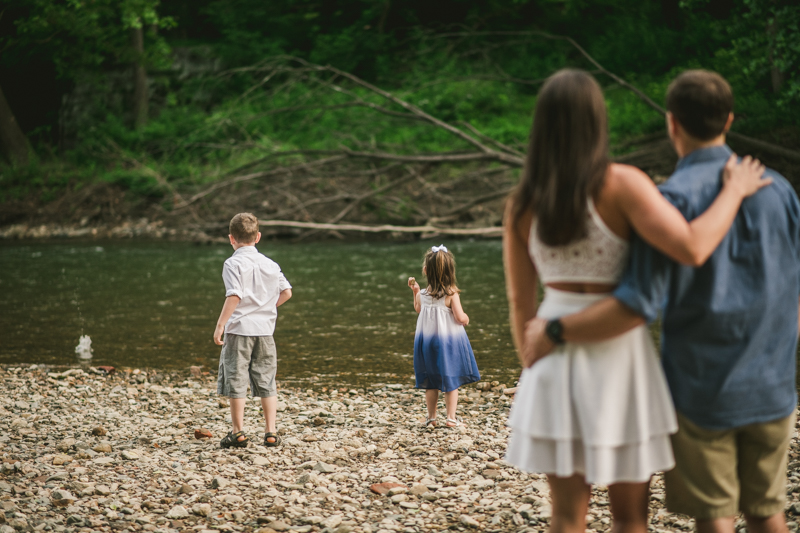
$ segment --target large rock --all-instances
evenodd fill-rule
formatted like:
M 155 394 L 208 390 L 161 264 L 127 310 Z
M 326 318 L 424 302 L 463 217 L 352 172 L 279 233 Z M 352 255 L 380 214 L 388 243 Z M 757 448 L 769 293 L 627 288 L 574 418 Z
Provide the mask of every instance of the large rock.
M 334 466 L 320 461 L 314 465 L 313 470 L 322 473 L 332 473 L 336 471 L 336 467 Z
M 461 515 L 459 519 L 460 523 L 466 526 L 476 528 L 480 528 L 480 523 L 473 518 L 467 515 Z
M 207 503 L 197 503 L 192 506 L 192 512 L 196 515 L 200 516 L 207 517 L 211 514 L 211 505 Z
M 59 489 L 51 492 L 51 499 L 54 504 L 62 507 L 70 505 L 78 499 L 68 491 L 63 489 Z
M 407 486 L 400 483 L 387 482 L 383 483 L 374 484 L 370 486 L 370 490 L 375 493 L 381 495 L 387 495 L 391 489 L 395 488 L 400 487 L 407 489 Z
M 342 523 L 343 519 L 342 515 L 331 515 L 319 524 L 324 527 L 333 529 L 337 527 Z
M 176 505 L 170 509 L 166 516 L 171 519 L 180 519 L 188 517 L 189 513 L 186 508 L 180 505 Z
M 65 438 L 56 446 L 59 451 L 65 452 L 69 451 L 76 443 L 76 439 L 72 438 Z
M 134 450 L 124 450 L 121 454 L 124 459 L 132 461 L 137 460 L 141 458 L 140 453 Z
M 229 483 L 225 478 L 219 477 L 214 477 L 212 480 L 211 484 L 211 488 L 216 489 L 221 489 L 226 487 L 230 484 Z

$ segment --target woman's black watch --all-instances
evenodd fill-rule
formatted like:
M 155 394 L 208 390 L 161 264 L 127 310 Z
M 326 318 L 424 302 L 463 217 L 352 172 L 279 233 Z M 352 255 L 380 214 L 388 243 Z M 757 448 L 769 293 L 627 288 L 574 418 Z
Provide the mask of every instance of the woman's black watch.
M 545 332 L 548 338 L 554 343 L 558 345 L 566 343 L 563 337 L 563 326 L 560 319 L 554 319 L 548 321 L 545 328 Z

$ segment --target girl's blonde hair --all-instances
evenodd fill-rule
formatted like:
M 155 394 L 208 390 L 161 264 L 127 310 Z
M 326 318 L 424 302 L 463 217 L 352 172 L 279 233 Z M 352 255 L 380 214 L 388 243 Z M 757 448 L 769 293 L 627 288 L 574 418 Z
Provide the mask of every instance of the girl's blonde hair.
M 455 268 L 455 260 L 452 254 L 448 251 L 429 249 L 425 254 L 423 264 L 430 289 L 430 295 L 435 298 L 439 298 L 459 293 L 461 292 L 457 287 Z

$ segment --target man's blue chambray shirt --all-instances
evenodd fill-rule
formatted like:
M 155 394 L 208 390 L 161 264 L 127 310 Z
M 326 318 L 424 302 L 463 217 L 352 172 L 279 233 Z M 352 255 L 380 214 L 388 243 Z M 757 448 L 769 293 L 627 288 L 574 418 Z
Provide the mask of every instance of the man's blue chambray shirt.
M 773 184 L 744 200 L 731 229 L 708 261 L 697 269 L 678 264 L 654 249 L 637 237 L 633 238 L 629 264 L 613 296 L 651 322 L 662 314 L 662 361 L 676 409 L 696 424 L 707 429 L 725 429 L 774 420 L 790 415 L 797 403 L 795 358 L 798 332 L 798 298 L 800 294 L 800 204 L 794 190 L 782 176 L 768 169 L 766 175 L 773 177 Z M 660 188 L 662 194 L 691 221 L 707 209 L 720 191 L 722 168 L 732 152 L 726 145 L 696 150 L 679 161 L 676 171 Z

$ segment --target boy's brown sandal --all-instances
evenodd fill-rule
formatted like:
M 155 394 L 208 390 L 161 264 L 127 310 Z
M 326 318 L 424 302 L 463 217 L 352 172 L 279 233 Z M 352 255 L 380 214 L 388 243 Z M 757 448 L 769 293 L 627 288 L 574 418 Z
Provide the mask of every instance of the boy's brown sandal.
M 234 433 L 230 432 L 220 441 L 220 446 L 225 449 L 232 447 L 243 448 L 248 447 L 249 439 L 245 436 L 243 431 L 238 431 L 240 432 Z M 240 436 L 245 438 L 243 440 L 239 440 Z
M 264 446 L 269 447 L 275 447 L 279 446 L 282 440 L 277 434 L 278 433 L 269 432 L 265 433 L 264 442 Z M 271 443 L 269 439 L 274 439 Z

